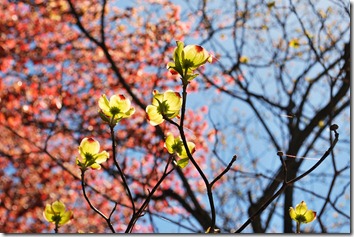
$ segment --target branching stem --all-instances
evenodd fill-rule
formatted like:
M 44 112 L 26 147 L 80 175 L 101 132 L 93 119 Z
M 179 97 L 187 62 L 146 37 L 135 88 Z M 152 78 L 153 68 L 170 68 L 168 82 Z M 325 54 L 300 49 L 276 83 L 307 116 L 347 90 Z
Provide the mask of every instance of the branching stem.
M 283 184 L 280 189 L 263 204 L 254 214 L 250 216 L 248 220 L 237 230 L 236 229 L 235 233 L 239 233 L 243 231 L 250 223 L 254 221 L 254 219 L 260 215 L 272 202 L 274 200 L 285 191 L 286 188 L 296 182 L 303 178 L 309 174 L 319 166 L 330 154 L 336 145 L 338 141 L 339 135 L 337 131 L 338 127 L 337 125 L 333 126 L 332 124 L 331 129 L 335 134 L 335 138 L 333 142 L 328 149 L 318 161 L 309 169 L 301 175 L 291 180 L 287 181 L 286 178 L 286 174 L 287 172 L 286 167 L 284 162 L 282 162 L 282 163 L 284 170 L 284 179 Z M 277 154 L 281 157 L 282 154 Z
M 113 234 L 115 231 L 112 224 L 110 220 L 111 214 L 109 218 L 108 218 L 92 204 L 86 193 L 85 186 L 84 176 L 85 174 L 85 170 L 82 170 L 81 177 L 81 184 L 83 192 L 84 197 L 92 210 L 93 210 L 103 218 L 107 223 Z

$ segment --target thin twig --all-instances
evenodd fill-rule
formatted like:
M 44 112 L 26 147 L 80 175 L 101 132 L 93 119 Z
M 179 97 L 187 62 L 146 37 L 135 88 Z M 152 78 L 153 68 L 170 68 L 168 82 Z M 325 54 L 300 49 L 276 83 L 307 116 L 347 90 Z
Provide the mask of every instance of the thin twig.
M 286 176 L 285 175 L 283 184 L 280 189 L 263 204 L 254 214 L 250 216 L 248 220 L 237 230 L 233 233 L 239 233 L 243 231 L 248 225 L 266 209 L 269 204 L 285 191 L 286 188 L 296 182 L 303 178 L 309 174 L 319 166 L 330 154 L 336 145 L 338 141 L 339 135 L 337 131 L 336 130 L 338 129 L 338 125 L 334 124 L 330 126 L 330 130 L 334 132 L 335 134 L 335 138 L 333 142 L 326 152 L 323 155 L 317 163 L 315 164 L 309 169 L 301 175 L 289 181 L 285 180 Z M 287 171 L 283 164 L 284 170 L 284 175 L 287 174 Z M 281 157 L 279 153 L 278 151 L 278 155 Z
M 130 189 L 128 185 L 124 174 L 121 168 L 120 167 L 119 163 L 117 162 L 116 153 L 116 145 L 114 135 L 114 126 L 112 126 L 110 125 L 111 138 L 112 142 L 112 147 L 113 157 L 114 163 L 118 170 L 123 182 L 124 187 L 129 197 L 132 206 L 133 212 L 133 216 L 136 211 L 136 210 L 133 197 L 132 196 Z
M 84 197 L 91 208 L 93 210 L 97 213 L 103 218 L 104 218 L 112 232 L 115 233 L 115 231 L 113 227 L 111 221 L 110 223 L 110 218 L 108 218 L 100 211 L 94 206 L 93 205 L 89 199 L 86 193 L 85 186 L 84 178 L 85 170 L 82 170 L 81 177 L 81 184 L 83 192 Z
M 231 169 L 233 163 L 236 161 L 237 157 L 235 154 L 232 159 L 228 165 L 224 170 L 224 171 L 219 174 L 210 184 L 211 187 L 224 175 Z
M 280 159 L 280 160 L 282 164 L 284 174 L 284 178 L 283 179 L 285 183 L 287 180 L 287 173 L 288 173 L 286 164 L 282 156 L 283 156 L 283 152 L 279 151 L 277 154 Z
M 149 193 L 145 200 L 141 206 L 138 210 L 138 211 L 133 214 L 133 216 L 130 221 L 125 232 L 126 233 L 131 233 L 137 220 L 142 216 L 144 211 L 148 205 L 153 195 L 162 182 L 174 169 L 174 166 L 171 170 L 167 171 L 168 169 L 168 167 L 172 160 L 172 157 L 170 157 L 165 167 L 164 172 L 162 176 L 158 181 L 153 188 Z

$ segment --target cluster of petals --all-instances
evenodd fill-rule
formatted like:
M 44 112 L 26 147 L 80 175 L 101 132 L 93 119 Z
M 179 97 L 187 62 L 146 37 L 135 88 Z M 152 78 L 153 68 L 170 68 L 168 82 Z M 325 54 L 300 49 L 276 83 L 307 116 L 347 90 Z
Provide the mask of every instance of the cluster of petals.
M 100 98 L 98 102 L 98 103 L 100 110 L 100 114 L 102 119 L 108 122 L 114 122 L 114 124 L 118 123 L 121 119 L 129 117 L 135 113 L 135 108 L 131 106 L 131 101 L 125 97 L 126 96 L 120 94 L 118 95 L 114 95 L 110 97 L 110 100 L 107 99 L 106 95 L 103 94 Z
M 173 58 L 173 62 L 169 62 L 167 65 L 167 69 L 173 74 L 180 74 L 183 78 L 187 78 L 187 80 L 191 80 L 199 74 L 193 74 L 194 70 L 208 62 L 211 63 L 212 61 L 212 55 L 200 45 L 188 45 L 184 47 L 184 43 L 180 41 L 177 41 L 177 46 L 174 51 Z
M 84 170 L 90 167 L 93 169 L 99 169 L 101 168 L 100 164 L 106 161 L 109 157 L 109 153 L 106 151 L 99 152 L 100 150 L 100 145 L 98 141 L 93 138 L 89 138 L 85 137 L 81 142 L 79 148 L 79 153 L 81 157 L 81 159 L 77 158 L 76 163 Z
M 66 206 L 62 202 L 58 200 L 51 204 L 46 204 L 45 211 L 44 209 L 43 215 L 46 220 L 51 223 L 55 223 L 57 225 L 63 225 L 67 223 L 71 220 L 73 216 L 73 212 L 72 211 L 68 211 L 66 210 Z
M 296 205 L 295 209 L 292 207 L 290 207 L 289 212 L 290 218 L 300 223 L 308 223 L 313 221 L 316 217 L 316 212 L 315 212 L 312 210 L 308 210 L 307 205 L 303 200 L 302 202 L 297 205 Z
M 179 116 L 180 110 L 182 106 L 182 99 L 179 93 L 171 90 L 167 90 L 166 92 L 162 93 L 161 94 L 158 90 L 154 90 L 153 93 L 153 97 L 152 104 L 147 106 L 146 108 L 147 118 L 150 124 L 154 126 L 161 124 L 165 120 L 164 117 L 171 119 L 175 118 L 175 117 Z
M 172 133 L 168 133 L 165 142 L 165 148 L 167 149 L 170 154 L 175 154 L 181 159 L 177 161 L 177 165 L 178 165 L 182 168 L 183 168 L 187 165 L 189 160 L 187 152 L 183 143 L 183 142 L 180 137 L 174 137 Z M 192 155 L 195 151 L 195 144 L 192 142 L 187 142 L 188 149 Z

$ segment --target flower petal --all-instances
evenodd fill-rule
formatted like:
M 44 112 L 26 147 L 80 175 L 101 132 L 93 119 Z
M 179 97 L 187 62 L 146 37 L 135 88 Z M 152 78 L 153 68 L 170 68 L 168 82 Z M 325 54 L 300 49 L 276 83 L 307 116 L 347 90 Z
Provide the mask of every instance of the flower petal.
M 289 210 L 289 214 L 291 219 L 296 220 L 296 216 L 297 216 L 294 208 L 292 207 L 290 207 Z
M 100 149 L 100 145 L 98 141 L 97 141 L 93 138 L 88 138 L 86 137 L 81 141 L 79 150 L 80 154 L 84 154 L 88 153 L 94 155 L 98 153 Z
M 95 162 L 99 164 L 100 164 L 106 161 L 109 157 L 109 153 L 106 151 L 102 151 L 102 152 L 96 155 L 95 158 Z
M 95 163 L 90 166 L 92 169 L 99 170 L 101 169 L 101 166 L 99 164 Z
M 125 96 L 123 95 L 113 95 L 110 99 L 110 100 L 109 104 L 111 108 L 114 107 L 118 108 L 121 112 L 125 113 L 126 112 L 130 109 L 131 105 L 131 103 L 129 99 L 125 98 Z
M 169 90 L 164 93 L 164 100 L 166 100 L 168 104 L 170 109 L 173 110 L 180 110 L 180 109 L 182 105 L 182 99 L 179 93 Z
M 312 211 L 313 210 L 308 210 L 304 215 L 306 220 L 305 223 L 308 223 L 313 221 L 314 219 L 315 221 L 316 216 L 316 212 Z
M 98 103 L 99 107 L 103 112 L 105 114 L 108 116 L 112 116 L 111 112 L 110 111 L 109 101 L 108 100 L 105 94 L 103 94 L 99 99 Z
M 302 202 L 297 205 L 296 204 L 295 210 L 296 214 L 300 215 L 304 215 L 305 214 L 307 210 L 307 206 L 305 202 L 303 200 Z
M 168 69 L 177 67 L 176 66 L 174 62 L 173 62 L 169 62 L 166 67 Z
M 49 222 L 52 222 L 52 218 L 54 215 L 54 213 L 50 204 L 46 204 L 45 211 L 44 209 L 43 215 L 45 219 Z
M 189 45 L 185 47 L 183 51 L 182 56 L 184 60 L 188 64 L 185 66 L 190 67 L 198 67 L 204 64 L 211 59 L 209 59 L 210 56 L 207 50 L 205 50 L 202 46 L 196 45 Z
M 168 133 L 168 134 L 165 141 L 165 146 L 170 154 L 173 154 L 174 152 L 173 148 L 171 147 L 174 145 L 175 139 L 172 133 Z
M 164 120 L 162 115 L 158 112 L 157 107 L 153 105 L 149 105 L 146 107 L 147 117 L 147 118 L 150 124 L 154 126 L 161 124 Z
M 184 43 L 181 41 L 176 41 L 177 46 L 174 51 L 173 60 L 175 63 L 175 69 L 178 73 L 182 75 L 183 73 L 183 61 L 182 54 L 184 46 Z
M 122 113 L 122 117 L 126 118 L 129 117 L 135 113 L 135 109 L 136 108 L 132 107 L 130 109 L 123 114 Z
M 152 105 L 159 106 L 159 104 L 163 102 L 164 98 L 164 95 L 160 93 L 159 92 L 158 90 L 154 90 L 153 93 L 153 98 Z
M 189 159 L 188 158 L 185 158 L 181 159 L 177 161 L 177 165 L 182 168 L 186 167 L 188 165 L 189 161 Z
M 62 225 L 63 225 L 69 222 L 70 221 L 73 214 L 73 212 L 71 211 L 67 211 L 61 215 L 61 218 L 59 224 Z
M 186 150 L 184 146 L 185 145 L 183 145 L 181 153 L 178 154 L 179 157 L 183 159 L 184 158 L 188 158 L 188 155 Z M 195 144 L 192 142 L 187 142 L 187 145 L 189 150 L 191 154 L 193 154 L 195 150 Z
M 62 202 L 58 201 L 56 201 L 51 205 L 53 206 L 51 206 L 54 212 L 59 213 L 64 213 L 66 211 L 66 207 L 65 206 Z

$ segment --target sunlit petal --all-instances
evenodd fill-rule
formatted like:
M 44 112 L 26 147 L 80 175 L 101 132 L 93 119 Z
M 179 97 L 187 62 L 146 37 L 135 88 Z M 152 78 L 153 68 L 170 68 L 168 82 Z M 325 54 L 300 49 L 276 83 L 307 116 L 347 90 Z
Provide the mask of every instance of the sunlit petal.
M 125 112 L 125 114 L 123 114 L 123 117 L 129 117 L 135 113 L 135 107 L 131 107 L 128 111 Z
M 125 95 L 113 95 L 110 100 L 110 107 L 114 107 L 118 108 L 121 112 L 125 113 L 126 112 L 130 109 L 131 105 L 131 104 L 130 100 L 127 99 L 123 96 Z
M 172 147 L 174 143 L 175 139 L 172 133 L 168 133 L 168 134 L 165 141 L 165 146 L 170 154 L 173 154 L 174 152 L 173 148 Z
M 61 225 L 63 225 L 69 222 L 70 221 L 73 214 L 72 211 L 68 211 L 64 212 L 61 216 L 61 219 L 59 223 Z
M 164 100 L 166 100 L 169 106 L 169 109 L 172 110 L 177 110 L 179 111 L 182 105 L 182 99 L 179 93 L 177 92 L 170 91 L 166 91 L 164 94 Z
M 80 152 L 92 154 L 96 154 L 98 153 L 100 149 L 100 145 L 99 142 L 92 138 L 85 138 L 81 141 L 80 145 L 81 149 L 80 148 Z
M 159 106 L 160 103 L 163 102 L 164 98 L 164 95 L 160 93 L 159 92 L 158 90 L 154 90 L 153 93 L 153 98 L 152 105 L 157 106 Z
M 303 215 L 305 214 L 307 210 L 307 206 L 305 202 L 303 200 L 302 202 L 297 205 L 296 204 L 295 210 L 298 215 Z
M 90 166 L 92 169 L 99 170 L 101 169 L 101 166 L 99 164 L 95 163 Z
M 109 157 L 109 153 L 105 151 L 102 151 L 102 152 L 96 155 L 95 158 L 95 162 L 99 164 L 100 164 L 106 161 Z
M 187 145 L 189 150 L 191 154 L 193 154 L 195 150 L 195 144 L 192 142 L 187 142 Z M 186 150 L 184 146 L 183 144 L 182 151 L 180 154 L 177 155 L 181 158 L 188 158 L 188 155 Z
M 59 201 L 55 201 L 52 205 L 52 208 L 54 212 L 62 213 L 65 212 L 66 208 L 64 204 L 63 203 Z
M 305 215 L 306 222 L 304 223 L 308 223 L 313 221 L 314 219 L 315 221 L 316 216 L 316 212 L 312 211 L 313 210 L 309 210 L 305 213 L 304 217 Z
M 291 218 L 291 219 L 296 220 L 296 213 L 294 208 L 292 207 L 290 207 L 289 210 L 289 214 Z
M 108 116 L 112 116 L 111 112 L 110 114 L 110 109 L 109 102 L 106 96 L 106 95 L 103 94 L 99 99 L 99 103 L 98 101 L 99 107 L 103 112 L 105 114 Z
M 49 222 L 53 221 L 52 220 L 53 215 L 54 217 L 54 213 L 50 204 L 46 204 L 45 211 L 44 209 L 43 215 L 45 219 Z
M 146 107 L 147 117 L 147 118 L 150 124 L 154 126 L 161 124 L 164 120 L 162 115 L 158 112 L 157 107 L 153 105 L 149 105 Z

